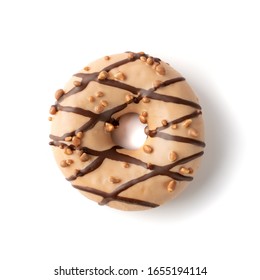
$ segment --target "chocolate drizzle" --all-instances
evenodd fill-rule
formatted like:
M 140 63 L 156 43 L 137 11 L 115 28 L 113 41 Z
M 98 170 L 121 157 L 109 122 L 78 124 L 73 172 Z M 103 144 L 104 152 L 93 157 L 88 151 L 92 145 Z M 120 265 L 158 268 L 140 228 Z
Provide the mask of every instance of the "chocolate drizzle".
M 167 140 L 181 142 L 201 147 L 205 147 L 205 143 L 198 140 L 186 137 L 168 134 L 162 131 L 171 125 L 180 123 L 188 119 L 198 117 L 201 113 L 199 104 L 182 98 L 161 94 L 155 90 L 180 82 L 185 81 L 184 77 L 179 77 L 167 80 L 161 83 L 157 86 L 149 89 L 138 88 L 119 81 L 108 79 L 98 80 L 99 71 L 94 73 L 78 73 L 73 76 L 81 78 L 81 82 L 80 86 L 74 87 L 68 92 L 60 97 L 58 101 L 54 105 L 57 111 L 62 111 L 77 114 L 89 118 L 82 126 L 75 130 L 66 133 L 61 136 L 50 135 L 51 140 L 50 145 L 57 147 L 68 147 L 72 150 L 79 150 L 96 157 L 92 162 L 82 169 L 75 172 L 76 173 L 66 179 L 71 181 L 90 173 L 100 167 L 105 159 L 129 163 L 140 166 L 148 170 L 144 175 L 128 181 L 115 188 L 112 192 L 108 193 L 91 187 L 72 184 L 72 186 L 82 191 L 91 193 L 103 197 L 99 204 L 104 205 L 111 201 L 115 201 L 148 207 L 157 207 L 158 205 L 151 202 L 121 196 L 120 194 L 135 185 L 156 176 L 166 176 L 177 181 L 190 181 L 194 178 L 190 176 L 185 176 L 177 172 L 171 171 L 172 168 L 189 162 L 203 155 L 203 151 L 194 154 L 181 159 L 173 163 L 163 166 L 153 164 L 147 168 L 148 164 L 138 159 L 119 152 L 123 147 L 114 146 L 109 149 L 101 151 L 94 150 L 87 147 L 77 147 L 64 143 L 66 137 L 70 136 L 74 136 L 79 132 L 85 132 L 93 128 L 99 122 L 115 123 L 114 114 L 123 110 L 131 103 L 139 103 L 145 97 L 151 99 L 169 103 L 181 104 L 196 109 L 194 112 L 169 122 L 165 125 L 157 128 L 151 131 L 147 126 L 145 132 L 148 137 L 158 137 Z M 134 98 L 125 103 L 104 111 L 98 114 L 78 107 L 64 106 L 60 104 L 64 99 L 85 89 L 91 81 L 111 87 L 121 89 L 132 94 Z M 108 72 L 115 68 L 136 60 L 142 56 L 149 57 L 145 54 L 134 53 L 128 58 L 121 60 L 106 67 L 101 70 Z M 154 58 L 154 61 L 159 62 L 159 59 Z

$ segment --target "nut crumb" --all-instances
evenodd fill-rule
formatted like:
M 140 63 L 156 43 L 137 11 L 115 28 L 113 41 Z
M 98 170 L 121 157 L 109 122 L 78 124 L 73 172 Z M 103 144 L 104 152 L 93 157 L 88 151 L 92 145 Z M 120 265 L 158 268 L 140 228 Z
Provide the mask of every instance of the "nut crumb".
M 153 65 L 154 61 L 155 60 L 151 57 L 148 57 L 146 61 L 147 64 L 149 65 Z
M 142 99 L 143 103 L 149 103 L 150 101 L 151 100 L 147 97 L 145 95 Z
M 117 81 L 118 80 L 122 81 L 126 79 L 126 77 L 124 73 L 120 72 L 119 72 L 115 74 L 114 77 Z
M 68 166 L 72 164 L 73 163 L 75 162 L 71 159 L 67 159 L 69 160 L 66 160 L 66 162 Z
M 63 167 L 63 168 L 68 166 L 67 162 L 65 161 L 67 160 L 63 160 L 60 162 L 60 166 Z
M 168 183 L 167 188 L 168 192 L 173 192 L 175 190 L 176 186 L 176 181 L 174 180 L 172 180 Z
M 62 95 L 64 95 L 64 93 L 65 93 L 63 89 L 59 89 L 55 92 L 55 96 L 56 100 L 59 100 Z
M 105 131 L 110 132 L 111 132 L 116 128 L 110 123 L 105 123 Z
M 53 104 L 50 108 L 49 112 L 51 115 L 55 115 L 57 112 L 57 107 L 54 105 Z
M 68 155 L 70 155 L 74 152 L 68 147 L 64 149 L 64 153 Z
M 140 59 L 141 61 L 146 62 L 147 58 L 145 56 L 141 56 Z
M 100 91 L 99 91 L 95 94 L 97 98 L 98 97 L 103 97 L 104 95 L 104 93 Z
M 131 95 L 129 94 L 125 96 L 126 101 L 129 102 L 129 101 L 133 100 L 134 97 Z
M 100 105 L 95 106 L 94 111 L 95 109 L 95 112 L 99 113 L 103 112 L 105 107 L 101 104 L 98 104 Z
M 98 76 L 98 80 L 105 80 L 108 76 L 108 72 L 104 71 L 101 71 Z
M 193 173 L 193 169 L 191 168 L 189 168 L 181 167 L 179 171 L 181 172 L 179 173 L 186 174 L 192 174 Z
M 89 68 L 91 67 L 88 66 L 84 67 L 85 72 L 86 71 L 89 71 L 91 69 Z
M 172 124 L 171 127 L 173 129 L 177 129 L 178 125 L 176 124 Z
M 134 53 L 130 52 L 129 54 L 128 52 L 128 57 L 129 59 L 133 59 L 134 57 Z
M 84 132 L 80 131 L 76 133 L 76 135 L 80 140 L 82 138 L 83 134 L 83 133 Z
M 80 160 L 83 162 L 85 162 L 89 160 L 89 155 L 85 154 L 87 153 L 82 153 L 80 156 Z
M 52 117 L 49 116 L 48 119 L 50 121 L 52 121 Z
M 108 106 L 108 102 L 105 100 L 101 100 L 100 103 L 102 106 L 107 107 Z
M 159 65 L 156 66 L 155 71 L 160 75 L 165 75 L 166 72 L 164 67 L 163 66 L 159 64 Z
M 181 124 L 185 127 L 186 128 L 190 126 L 192 122 L 192 119 L 188 119 L 186 120 Z
M 110 182 L 114 184 L 122 182 L 121 181 L 121 179 L 117 177 L 111 176 L 110 175 L 109 180 Z
M 167 119 L 166 121 L 165 119 L 161 121 L 161 123 L 163 126 L 167 126 L 168 124 Z
M 77 147 L 78 146 L 81 144 L 81 140 L 76 136 L 73 136 L 72 140 L 72 144 Z
M 65 136 L 65 140 L 66 142 L 70 142 L 72 139 L 72 137 L 71 136 L 67 136 L 66 138 Z
M 105 55 L 104 60 L 110 60 L 110 56 L 106 56 Z
M 129 168 L 130 166 L 130 164 L 126 162 L 124 162 L 123 165 L 124 168 Z
M 88 99 L 88 101 L 92 103 L 93 102 L 95 101 L 95 97 L 93 96 L 89 96 Z
M 148 117 L 148 112 L 146 111 L 142 111 L 141 115 L 144 117 Z
M 171 151 L 169 155 L 169 158 L 171 162 L 172 162 L 176 161 L 178 157 L 176 152 L 175 151 Z
M 147 121 L 146 117 L 145 117 L 142 115 L 140 115 L 139 118 L 140 122 L 144 124 L 148 122 Z
M 147 153 L 152 153 L 153 152 L 153 148 L 152 147 L 148 145 L 144 145 L 143 148 L 144 152 Z
M 82 81 L 77 81 L 77 80 L 73 82 L 74 86 L 76 87 L 80 87 L 82 83 L 80 82 Z
M 195 138 L 199 136 L 199 134 L 197 130 L 193 128 L 191 128 L 188 130 L 188 134 L 193 137 L 195 137 Z

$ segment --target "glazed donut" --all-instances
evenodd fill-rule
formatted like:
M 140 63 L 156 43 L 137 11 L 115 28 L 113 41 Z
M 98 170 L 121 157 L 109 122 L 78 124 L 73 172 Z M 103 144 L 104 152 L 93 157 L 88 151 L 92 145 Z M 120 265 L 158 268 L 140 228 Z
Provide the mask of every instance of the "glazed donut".
M 100 204 L 123 210 L 140 210 L 154 208 L 179 195 L 192 179 L 198 167 L 205 146 L 202 113 L 198 100 L 192 90 L 183 77 L 168 64 L 143 52 L 137 53 L 128 52 L 120 54 L 106 56 L 90 64 L 73 76 L 64 88 L 55 92 L 56 103 L 51 106 L 49 120 L 52 120 L 50 139 L 55 158 L 61 170 L 68 181 L 84 195 Z M 120 124 L 120 117 L 130 113 L 135 113 L 139 115 L 140 121 L 146 125 L 144 132 L 147 136 L 146 140 L 143 146 L 135 150 L 129 150 L 115 144 L 111 136 Z

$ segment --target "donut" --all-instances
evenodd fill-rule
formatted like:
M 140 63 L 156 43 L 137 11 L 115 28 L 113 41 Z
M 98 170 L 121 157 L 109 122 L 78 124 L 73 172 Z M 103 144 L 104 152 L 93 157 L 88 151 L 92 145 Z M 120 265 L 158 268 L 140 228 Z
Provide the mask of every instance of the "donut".
M 142 210 L 154 208 L 178 196 L 192 179 L 199 166 L 205 145 L 202 109 L 195 94 L 182 75 L 172 68 L 169 64 L 147 54 L 143 52 L 126 52 L 101 58 L 89 64 L 71 78 L 63 89 L 58 89 L 55 93 L 55 102 L 50 108 L 50 117 L 51 125 L 50 144 L 57 163 L 66 179 L 85 196 L 101 205 L 105 205 L 122 210 Z M 120 127 L 120 118 L 129 113 L 138 114 L 140 122 L 146 125 L 144 131 L 146 138 L 145 142 L 140 148 L 132 150 L 117 145 L 113 140 L 113 132 Z

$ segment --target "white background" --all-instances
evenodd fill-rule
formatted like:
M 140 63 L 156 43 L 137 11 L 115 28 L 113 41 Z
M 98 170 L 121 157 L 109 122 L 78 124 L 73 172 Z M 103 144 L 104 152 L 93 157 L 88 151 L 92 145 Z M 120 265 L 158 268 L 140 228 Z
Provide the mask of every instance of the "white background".
M 259 262 L 260 249 L 259 236 L 260 191 L 259 180 L 259 97 L 260 54 L 259 31 L 260 21 L 258 1 L 249 0 L 245 1 L 114 1 L 25 1 L 1 1 L 0 8 L 1 51 L 0 56 L 1 97 L 0 120 L 0 163 L 1 167 L 0 210 L 0 278 L 5 280 L 14 279 L 82 279 L 53 276 L 53 270 L 59 266 L 104 267 L 108 266 L 145 269 L 150 266 L 207 266 L 208 276 L 159 277 L 151 276 L 114 277 L 110 279 L 260 279 Z M 203 107 L 207 133 L 207 147 L 203 163 L 194 181 L 181 197 L 159 208 L 143 212 L 123 212 L 96 205 L 79 194 L 62 176 L 55 163 L 48 145 L 49 123 L 47 119 L 49 107 L 54 101 L 54 91 L 62 87 L 73 74 L 93 60 L 106 55 L 128 51 L 143 51 L 167 61 L 184 75 L 196 92 Z M 106 279 L 97 276 L 84 279 Z

